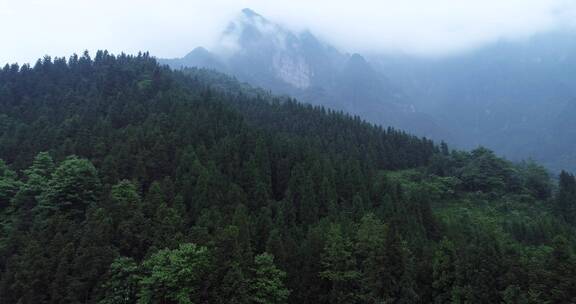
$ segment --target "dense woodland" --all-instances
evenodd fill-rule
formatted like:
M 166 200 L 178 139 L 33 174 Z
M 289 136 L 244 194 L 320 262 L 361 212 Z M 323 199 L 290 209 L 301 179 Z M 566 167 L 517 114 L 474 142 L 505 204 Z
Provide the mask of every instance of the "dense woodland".
M 34 66 L 9 65 L 0 70 L 0 188 L 0 303 L 179 303 L 576 303 L 576 181 L 574 175 L 562 171 L 557 182 L 544 168 L 532 162 L 512 163 L 481 147 L 470 152 L 450 150 L 447 145 L 366 123 L 357 117 L 307 105 L 246 86 L 222 74 L 204 70 L 173 71 L 159 65 L 147 54 L 113 56 L 102 50 L 98 54 L 39 60 Z

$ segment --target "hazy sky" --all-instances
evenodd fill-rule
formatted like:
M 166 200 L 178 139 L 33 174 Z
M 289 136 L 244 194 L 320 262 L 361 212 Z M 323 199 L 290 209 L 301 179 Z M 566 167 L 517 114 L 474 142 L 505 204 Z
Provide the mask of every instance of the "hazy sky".
M 228 22 L 244 7 L 249 7 L 268 18 L 295 30 L 309 29 L 314 33 L 344 50 L 362 52 L 401 51 L 423 55 L 445 55 L 473 48 L 498 39 L 520 39 L 535 33 L 571 25 L 576 16 L 576 0 L 310 0 L 137 0 L 0 0 L 0 64 L 8 62 L 32 62 L 43 55 L 64 56 L 88 50 L 107 49 L 115 53 L 122 51 L 129 53 L 146 50 L 159 57 L 180 57 L 199 45 L 210 47 Z

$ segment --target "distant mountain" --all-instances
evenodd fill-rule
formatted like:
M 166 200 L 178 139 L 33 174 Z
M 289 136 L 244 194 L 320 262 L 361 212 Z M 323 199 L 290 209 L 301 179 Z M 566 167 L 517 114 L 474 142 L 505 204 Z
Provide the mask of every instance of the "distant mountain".
M 431 117 L 420 112 L 401 90 L 390 82 L 383 73 L 377 70 L 360 55 L 342 53 L 334 47 L 320 40 L 310 32 L 294 33 L 254 12 L 245 8 L 238 17 L 229 24 L 220 37 L 219 44 L 210 51 L 200 46 L 182 58 L 170 59 L 163 59 L 159 61 L 176 69 L 187 67 L 202 67 L 212 69 L 233 75 L 242 81 L 268 89 L 275 93 L 289 95 L 302 101 L 352 113 L 374 123 L 401 128 L 420 135 L 440 139 L 450 138 L 449 134 L 435 123 Z
M 576 36 L 574 32 L 564 31 L 540 34 L 523 41 L 501 41 L 470 53 L 439 59 L 422 59 L 406 56 L 381 56 L 370 58 L 376 69 L 385 72 L 402 90 L 409 93 L 410 97 L 420 110 L 434 117 L 439 124 L 452 131 L 454 142 L 462 148 L 470 148 L 480 145 L 489 147 L 511 159 L 533 158 L 553 169 L 569 168 L 576 171 L 576 134 L 575 130 L 576 104 Z
M 209 50 L 199 47 L 182 58 L 160 60 L 176 69 L 184 67 L 204 67 L 232 75 L 244 82 L 270 90 L 274 93 L 292 96 L 302 101 L 352 113 L 374 123 L 395 127 L 438 140 L 443 139 L 460 148 L 470 149 L 479 146 L 485 146 L 513 160 L 533 158 L 555 171 L 566 167 L 576 172 L 576 132 L 572 131 L 576 114 L 576 35 L 571 31 L 543 33 L 522 41 L 500 41 L 471 52 L 438 59 L 431 59 L 409 56 L 378 55 L 366 58 L 358 54 L 347 54 L 319 39 L 310 32 L 294 33 L 246 8 L 223 32 L 217 46 Z

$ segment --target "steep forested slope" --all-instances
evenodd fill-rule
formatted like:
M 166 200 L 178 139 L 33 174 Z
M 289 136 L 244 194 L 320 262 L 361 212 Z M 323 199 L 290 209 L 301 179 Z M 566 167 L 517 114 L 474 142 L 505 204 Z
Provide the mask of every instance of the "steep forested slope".
M 99 51 L 93 60 L 89 55 L 40 60 L 34 67 L 12 65 L 0 70 L 0 230 L 0 303 L 416 303 L 516 303 L 569 302 L 575 300 L 574 224 L 576 220 L 576 183 L 573 175 L 562 173 L 558 194 L 553 196 L 550 178 L 545 170 L 533 163 L 513 164 L 482 148 L 469 152 L 450 151 L 446 145 L 365 123 L 361 119 L 273 96 L 211 71 L 193 69 L 174 72 L 158 65 L 148 54 L 114 56 Z

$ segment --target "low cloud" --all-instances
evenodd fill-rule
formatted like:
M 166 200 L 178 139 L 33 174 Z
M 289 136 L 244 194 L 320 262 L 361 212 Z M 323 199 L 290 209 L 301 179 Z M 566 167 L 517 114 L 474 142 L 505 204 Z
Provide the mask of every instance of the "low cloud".
M 405 0 L 382 0 L 378 1 L 362 0 L 340 2 L 321 0 L 317 0 L 308 5 L 301 0 L 282 11 L 276 11 L 271 4 L 262 9 L 270 15 L 292 26 L 308 27 L 341 47 L 355 51 L 367 51 L 382 52 L 399 51 L 421 55 L 444 55 L 468 50 L 499 39 L 522 39 L 534 34 L 569 26 L 574 18 L 576 5 L 575 1 L 557 0 Z
M 499 39 L 523 39 L 533 34 L 563 27 L 571 27 L 576 15 L 576 1 L 568 0 L 370 0 L 339 1 L 327 0 L 211 0 L 173 0 L 155 1 L 147 0 L 99 1 L 77 0 L 5 0 L 0 3 L 0 35 L 2 42 L 0 53 L 0 63 L 11 62 L 30 62 L 45 54 L 64 56 L 84 50 L 108 49 L 114 52 L 134 52 L 146 50 L 159 57 L 181 57 L 196 46 L 213 47 L 229 21 L 235 17 L 242 8 L 249 7 L 268 18 L 294 30 L 309 30 L 344 50 L 362 52 L 403 52 L 420 55 L 447 55 L 471 49 Z

